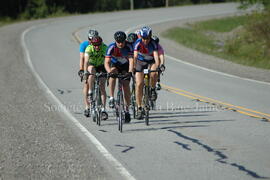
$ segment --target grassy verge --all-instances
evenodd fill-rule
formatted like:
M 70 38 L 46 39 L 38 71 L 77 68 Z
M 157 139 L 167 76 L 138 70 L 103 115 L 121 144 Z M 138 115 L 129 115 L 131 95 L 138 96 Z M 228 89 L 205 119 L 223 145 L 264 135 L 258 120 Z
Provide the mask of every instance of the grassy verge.
M 188 24 L 184 27 L 177 27 L 170 29 L 162 34 L 162 36 L 169 38 L 188 47 L 195 49 L 202 52 L 206 53 L 241 64 L 266 69 L 270 69 L 270 39 L 266 39 L 269 37 L 270 20 L 269 15 L 249 15 L 210 20 L 199 22 L 192 24 Z

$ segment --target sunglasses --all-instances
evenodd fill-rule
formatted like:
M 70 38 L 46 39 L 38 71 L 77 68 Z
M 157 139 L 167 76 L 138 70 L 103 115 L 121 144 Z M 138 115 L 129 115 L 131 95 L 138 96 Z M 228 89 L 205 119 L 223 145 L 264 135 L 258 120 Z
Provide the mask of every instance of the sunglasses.
M 126 41 L 115 41 L 118 43 L 124 43 Z
M 144 37 L 146 38 L 142 37 L 143 40 L 150 40 L 152 38 L 148 37 Z

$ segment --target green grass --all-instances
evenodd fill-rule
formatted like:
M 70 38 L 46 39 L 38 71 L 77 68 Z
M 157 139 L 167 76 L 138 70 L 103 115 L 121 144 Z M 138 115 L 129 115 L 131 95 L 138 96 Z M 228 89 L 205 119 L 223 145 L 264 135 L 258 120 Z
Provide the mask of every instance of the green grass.
M 245 27 L 250 26 L 250 16 L 238 16 L 236 17 L 231 17 L 227 18 L 204 21 L 192 24 L 187 28 L 178 27 L 172 28 L 162 34 L 165 37 L 173 40 L 187 47 L 209 54 L 225 59 L 229 60 L 236 63 L 265 69 L 270 69 L 270 49 L 268 49 L 266 39 L 262 40 L 244 28 L 237 32 L 232 31 L 240 26 Z M 222 39 L 223 45 L 219 45 L 220 37 L 223 35 L 231 34 L 235 33 L 235 35 Z
M 207 52 L 211 52 L 215 50 L 216 48 L 214 44 L 214 41 L 209 38 L 206 36 L 200 35 L 202 34 L 198 31 L 190 29 L 176 27 L 171 29 L 170 30 L 163 34 L 164 35 L 169 38 L 174 40 L 188 47 Z
M 228 32 L 241 25 L 244 25 L 248 23 L 250 17 L 248 16 L 237 16 L 235 17 L 231 17 L 219 19 L 215 19 L 201 22 L 195 23 L 197 24 L 192 25 L 195 29 L 207 31 L 207 30 L 211 31 L 220 32 Z

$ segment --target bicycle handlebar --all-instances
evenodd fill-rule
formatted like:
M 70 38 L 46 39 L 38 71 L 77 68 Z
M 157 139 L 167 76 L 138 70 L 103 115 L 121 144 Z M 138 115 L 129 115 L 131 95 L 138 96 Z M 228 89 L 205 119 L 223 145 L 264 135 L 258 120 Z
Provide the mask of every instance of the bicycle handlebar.
M 146 74 L 148 74 L 154 72 L 159 72 L 161 70 L 158 68 L 155 70 L 147 69 L 143 69 L 143 73 Z
M 115 73 L 111 73 L 113 74 L 108 74 L 108 77 L 117 78 L 121 78 L 119 79 L 125 78 L 128 76 L 125 74 Z
M 97 78 L 103 78 L 101 77 L 107 78 L 108 73 L 107 75 L 107 73 L 100 72 L 102 73 L 88 73 L 88 77 L 91 75 L 93 75 Z M 85 81 L 86 85 L 87 83 L 87 79 L 89 78 L 86 78 Z M 81 79 L 81 81 L 82 81 L 82 80 Z

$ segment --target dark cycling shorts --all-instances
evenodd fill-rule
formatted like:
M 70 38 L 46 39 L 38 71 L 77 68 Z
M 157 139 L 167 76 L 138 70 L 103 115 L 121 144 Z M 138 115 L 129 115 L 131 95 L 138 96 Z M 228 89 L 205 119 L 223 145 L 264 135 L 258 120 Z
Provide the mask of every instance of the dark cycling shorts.
M 118 73 L 123 74 L 125 74 L 129 72 L 129 63 L 124 64 L 122 65 L 111 63 L 111 67 L 115 67 L 117 69 Z M 130 78 L 126 79 L 126 80 L 130 81 Z
M 127 63 L 122 65 L 111 63 L 111 67 L 115 67 L 117 69 L 118 73 L 119 73 L 123 74 L 128 72 L 129 70 L 129 63 Z
M 97 67 L 92 64 L 88 62 L 88 66 L 94 66 L 95 69 L 97 73 L 102 73 L 100 72 L 104 73 L 108 73 L 107 72 L 105 68 L 104 65 L 97 66 Z
M 148 61 L 143 61 L 137 60 L 136 65 L 136 69 L 135 67 L 137 73 L 138 72 L 143 72 L 144 69 L 148 69 L 148 66 L 153 64 L 156 62 L 154 60 Z

